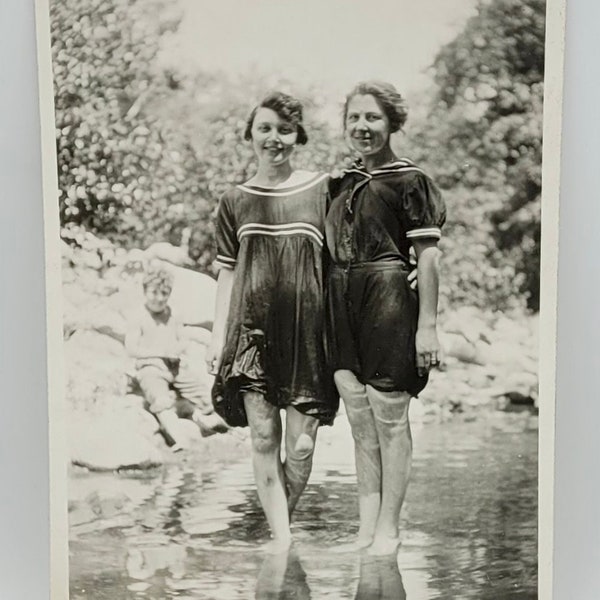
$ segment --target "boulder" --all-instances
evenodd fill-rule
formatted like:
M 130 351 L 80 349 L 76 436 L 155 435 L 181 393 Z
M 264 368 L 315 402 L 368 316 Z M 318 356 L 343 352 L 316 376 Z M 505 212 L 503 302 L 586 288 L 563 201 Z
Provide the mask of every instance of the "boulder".
M 175 267 L 171 267 L 174 277 L 174 284 L 170 302 L 172 307 L 187 325 L 203 325 L 212 324 L 214 317 L 217 285 L 216 280 L 209 276 L 189 269 Z
M 122 398 L 105 398 L 91 411 L 75 411 L 70 415 L 69 428 L 69 451 L 72 464 L 96 471 L 112 471 L 122 469 L 146 469 L 159 466 L 163 463 L 163 456 L 155 436 L 158 427 L 155 418 L 139 406 L 128 404 Z
M 532 334 L 531 329 L 528 323 L 528 318 L 522 315 L 508 314 L 501 313 L 497 315 L 493 328 L 493 335 L 494 339 L 499 339 L 511 343 L 519 344 L 524 342 L 527 343 L 532 339 Z
M 443 355 L 447 357 L 454 358 L 462 362 L 476 364 L 484 364 L 479 348 L 461 334 L 444 332 L 440 332 L 439 337 Z
M 506 374 L 506 378 L 498 382 L 500 386 L 504 388 L 507 394 L 520 394 L 521 396 L 533 398 L 537 396 L 538 380 L 537 375 L 524 371 L 512 371 Z
M 76 404 L 89 404 L 95 401 L 97 396 L 105 396 L 111 394 L 121 396 L 125 394 L 127 383 L 126 372 L 131 366 L 132 362 L 125 350 L 123 344 L 109 336 L 93 331 L 78 329 L 64 343 L 65 357 L 65 370 L 67 377 L 67 398 Z
M 79 327 L 85 329 L 89 329 L 108 336 L 118 341 L 122 344 L 124 343 L 127 330 L 127 321 L 124 315 L 119 311 L 106 305 L 99 304 L 94 307 L 85 314 L 79 321 Z
M 473 344 L 481 340 L 489 342 L 490 338 L 490 327 L 486 321 L 486 317 L 481 309 L 470 306 L 465 306 L 446 314 L 442 324 L 443 329 L 448 333 L 460 335 Z

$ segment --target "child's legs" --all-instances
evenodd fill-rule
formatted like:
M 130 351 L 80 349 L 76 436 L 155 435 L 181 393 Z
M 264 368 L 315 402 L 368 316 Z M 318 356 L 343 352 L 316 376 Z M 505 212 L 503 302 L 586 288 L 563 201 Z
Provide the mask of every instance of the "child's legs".
M 138 371 L 137 378 L 140 388 L 148 405 L 148 410 L 155 415 L 165 434 L 169 437 L 172 442 L 178 442 L 176 427 L 178 420 L 175 408 L 175 400 L 174 393 L 170 388 L 170 383 L 167 375 L 159 369 L 152 367 L 146 367 Z
M 287 548 L 290 542 L 289 520 L 283 470 L 280 454 L 280 450 L 282 430 L 279 409 L 267 402 L 261 394 L 254 392 L 246 392 L 243 398 L 251 434 L 253 466 L 259 498 L 272 532 L 275 544 Z
M 179 395 L 191 408 L 191 418 L 199 428 L 204 437 L 229 430 L 225 422 L 214 410 L 210 396 L 210 389 L 197 374 L 187 368 L 182 368 L 175 377 L 172 385 Z
M 285 441 L 286 453 L 286 459 L 284 465 L 284 470 L 288 499 L 288 508 L 291 515 L 301 494 L 305 487 L 311 472 L 315 444 L 319 423 L 317 418 L 301 413 L 291 406 L 286 409 L 286 437 Z
M 382 546 L 389 546 L 390 552 L 398 536 L 399 514 L 405 496 L 410 474 L 412 453 L 412 441 L 408 416 L 410 396 L 407 392 L 382 392 L 367 384 L 367 395 L 374 414 L 381 452 L 382 470 L 382 494 L 381 507 L 376 530 L 374 547 L 380 537 L 382 541 Z M 370 548 L 378 553 L 378 548 Z
M 182 368 L 175 377 L 172 386 L 179 394 L 183 399 L 191 403 L 195 409 L 206 415 L 212 414 L 214 411 L 210 397 L 210 389 L 201 378 L 188 368 Z
M 334 375 L 335 383 L 339 393 L 344 402 L 355 445 L 355 455 L 359 500 L 360 523 L 359 536 L 359 541 L 369 542 L 374 534 L 376 522 L 379 514 L 381 490 L 381 459 L 378 435 L 373 412 L 368 399 L 365 386 L 359 382 L 354 373 L 348 370 L 337 370 Z

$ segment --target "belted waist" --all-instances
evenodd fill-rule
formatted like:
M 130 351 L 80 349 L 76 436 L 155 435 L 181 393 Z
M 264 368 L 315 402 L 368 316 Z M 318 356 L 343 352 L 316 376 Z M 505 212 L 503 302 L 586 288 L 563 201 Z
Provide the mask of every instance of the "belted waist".
M 411 271 L 409 263 L 401 259 L 393 259 L 391 260 L 367 261 L 363 262 L 343 263 L 333 263 L 333 268 L 344 271 L 365 269 L 366 270 L 375 270 L 398 269 L 407 271 Z

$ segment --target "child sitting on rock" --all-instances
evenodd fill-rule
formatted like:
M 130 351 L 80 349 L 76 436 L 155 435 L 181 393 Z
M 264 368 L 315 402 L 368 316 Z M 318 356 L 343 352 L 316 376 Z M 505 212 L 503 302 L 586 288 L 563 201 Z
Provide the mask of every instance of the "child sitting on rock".
M 198 426 L 203 436 L 226 431 L 228 428 L 224 421 L 214 412 L 210 398 L 200 380 L 185 368 L 179 369 L 183 352 L 183 324 L 174 316 L 168 303 L 173 284 L 173 276 L 163 265 L 151 265 L 144 275 L 143 284 L 145 303 L 141 311 L 132 320 L 127 333 L 125 343 L 127 351 L 136 361 L 136 377 L 151 413 L 155 415 L 166 437 L 173 443 L 173 449 L 178 450 L 186 445 L 178 427 L 179 420 L 175 407 L 176 393 L 193 405 L 192 419 Z

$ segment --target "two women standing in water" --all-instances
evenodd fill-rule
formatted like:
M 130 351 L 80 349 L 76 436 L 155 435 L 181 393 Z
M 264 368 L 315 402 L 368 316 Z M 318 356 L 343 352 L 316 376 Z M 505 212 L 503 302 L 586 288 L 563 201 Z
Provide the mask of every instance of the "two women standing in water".
M 398 547 L 398 519 L 410 472 L 411 444 L 408 410 L 410 397 L 423 389 L 429 369 L 437 364 L 439 348 L 435 326 L 437 312 L 439 236 L 446 213 L 440 195 L 430 179 L 410 161 L 396 158 L 390 146 L 390 135 L 401 128 L 407 116 L 400 96 L 389 83 L 361 83 L 348 95 L 344 109 L 344 132 L 360 160 L 338 180 L 323 174 L 294 170 L 290 161 L 296 145 L 307 143 L 300 102 L 282 93 L 273 93 L 251 112 L 245 138 L 252 142 L 258 161 L 257 173 L 248 181 L 227 192 L 220 201 L 216 229 L 219 275 L 213 338 L 207 357 L 208 368 L 216 375 L 212 398 L 216 409 L 230 425 L 250 426 L 254 470 L 258 494 L 273 536 L 267 552 L 285 551 L 291 543 L 290 517 L 309 477 L 318 426 L 333 423 L 339 396 L 343 398 L 355 443 L 360 522 L 358 538 L 348 549 L 365 548 L 373 555 L 390 554 Z M 408 283 L 410 246 L 416 251 L 419 296 Z M 286 414 L 285 461 L 281 463 L 281 408 Z

